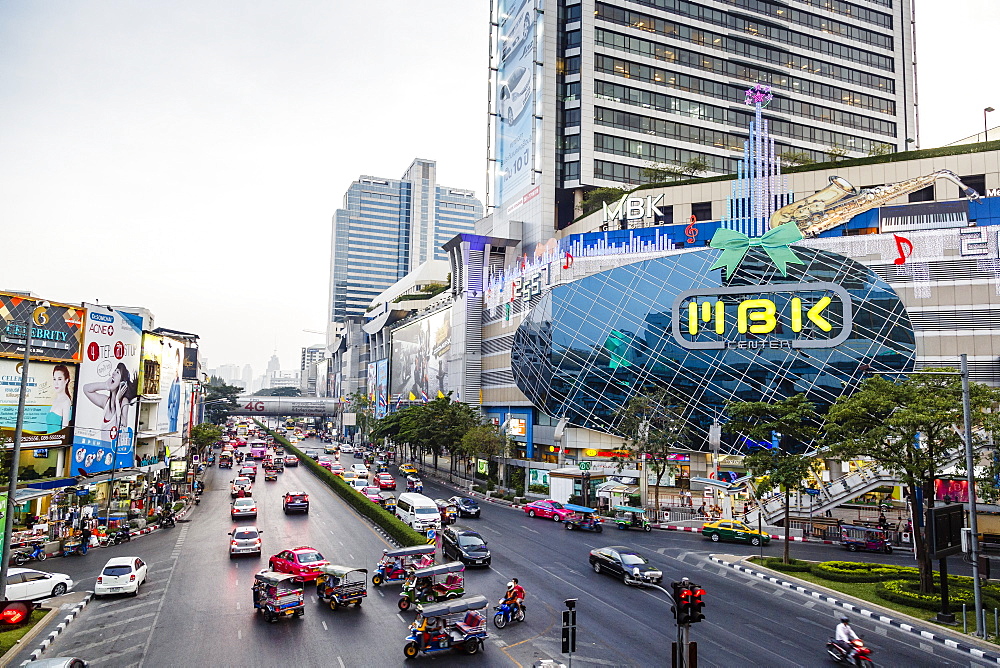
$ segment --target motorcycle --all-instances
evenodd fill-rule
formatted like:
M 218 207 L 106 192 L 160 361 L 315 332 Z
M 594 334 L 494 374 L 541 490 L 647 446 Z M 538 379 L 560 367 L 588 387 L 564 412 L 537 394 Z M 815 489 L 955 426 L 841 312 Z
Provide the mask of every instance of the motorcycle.
M 176 522 L 173 515 L 167 515 L 162 517 L 160 521 L 160 527 L 162 528 L 175 527 Z
M 44 561 L 47 557 L 42 543 L 34 543 L 31 551 L 22 550 L 16 551 L 11 553 L 10 560 L 15 566 L 21 566 L 29 561 L 34 560 Z
M 495 606 L 496 613 L 493 618 L 494 625 L 499 629 L 503 629 L 508 623 L 515 622 L 523 622 L 525 618 L 524 610 L 525 606 L 521 604 L 520 608 L 515 610 L 515 605 L 512 603 L 508 603 L 501 600 L 499 605 Z
M 131 534 L 128 528 L 123 527 L 108 536 L 108 545 L 118 545 L 125 542 L 130 542 L 131 538 Z
M 861 639 L 855 639 L 850 642 L 854 647 L 853 666 L 858 667 L 866 666 L 870 667 L 874 665 L 870 657 L 871 649 L 867 647 Z M 830 657 L 834 659 L 837 663 L 848 663 L 848 653 L 837 643 L 831 639 L 826 643 L 826 649 Z

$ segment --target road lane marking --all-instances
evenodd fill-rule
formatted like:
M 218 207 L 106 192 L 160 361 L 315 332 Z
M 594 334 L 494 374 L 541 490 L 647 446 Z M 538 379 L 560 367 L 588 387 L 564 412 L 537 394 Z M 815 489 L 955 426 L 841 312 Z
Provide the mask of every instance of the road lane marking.
M 236 605 L 236 609 L 238 612 L 241 608 L 241 602 L 237 602 Z
M 241 640 L 242 638 L 242 633 L 241 629 L 238 629 L 238 640 Z
M 502 535 L 503 534 L 499 531 L 491 527 L 487 526 L 482 528 L 487 529 L 485 530 L 489 531 L 498 535 Z
M 524 527 L 525 530 L 535 534 L 539 534 L 539 532 L 535 530 L 531 529 L 527 527 Z
M 341 668 L 345 668 L 345 665 L 341 657 L 339 656 L 338 655 L 337 660 L 340 667 Z
M 324 631 L 328 631 L 327 623 L 324 621 L 322 621 L 322 624 Z
M 178 559 L 174 559 L 170 567 L 168 576 L 164 587 L 164 591 L 160 596 L 159 604 L 156 611 L 153 621 L 147 629 L 148 633 L 147 639 L 142 647 L 138 664 L 139 668 L 144 665 L 146 655 L 153 637 L 153 632 L 162 610 L 166 597 L 166 589 L 168 588 L 176 569 Z M 180 541 L 185 539 L 191 525 L 185 525 L 181 530 L 178 539 Z
M 408 624 L 402 616 L 401 613 L 397 613 L 396 615 L 400 620 L 402 622 L 405 624 Z
M 351 554 L 349 554 L 349 557 L 352 561 L 356 558 Z

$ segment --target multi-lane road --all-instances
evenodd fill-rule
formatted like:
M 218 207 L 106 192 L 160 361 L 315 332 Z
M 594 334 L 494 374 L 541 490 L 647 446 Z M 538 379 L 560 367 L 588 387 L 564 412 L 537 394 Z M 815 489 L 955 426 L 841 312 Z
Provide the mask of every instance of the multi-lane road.
M 108 598 L 91 603 L 45 655 L 79 655 L 101 666 L 383 666 L 404 664 L 402 649 L 412 613 L 398 612 L 398 586 L 371 587 L 364 605 L 335 611 L 317 603 L 309 588 L 306 616 L 269 624 L 253 611 L 250 590 L 254 572 L 267 565 L 267 555 L 303 544 L 319 549 L 331 562 L 371 568 L 388 542 L 303 467 L 286 469 L 277 482 L 258 481 L 253 492 L 260 511 L 256 521 L 239 521 L 263 529 L 264 556 L 230 560 L 228 553 L 230 470 L 210 469 L 204 498 L 185 523 L 118 547 L 95 550 L 83 558 L 47 562 L 45 566 L 78 578 L 77 590 L 91 588 L 102 563 L 111 556 L 135 553 L 150 563 L 150 580 L 138 597 Z M 578 598 L 578 645 L 574 666 L 666 666 L 675 628 L 668 600 L 658 591 L 632 588 L 589 569 L 587 558 L 591 548 L 622 543 L 642 551 L 664 569 L 666 582 L 686 576 L 707 590 L 706 620 L 692 627 L 702 666 L 803 666 L 824 664 L 824 645 L 840 615 L 833 607 L 711 563 L 706 556 L 713 552 L 755 553 L 749 546 L 712 544 L 696 534 L 607 530 L 600 534 L 565 531 L 558 522 L 528 518 L 522 511 L 484 503 L 482 518 L 460 520 L 484 535 L 493 554 L 492 569 L 466 571 L 466 591 L 497 599 L 512 576 L 527 589 L 527 621 L 499 631 L 491 626 L 485 652 L 476 656 L 441 654 L 412 661 L 440 666 L 529 666 L 542 659 L 567 660 L 560 653 L 560 614 L 566 598 Z M 869 642 L 879 665 L 932 666 L 976 665 L 964 655 L 942 646 L 920 641 L 913 635 L 858 617 L 853 625 Z M 283 515 L 280 497 L 288 490 L 306 490 L 312 504 L 308 515 Z M 845 555 L 832 546 L 795 544 L 796 556 L 832 560 Z M 425 479 L 428 497 L 450 497 L 456 491 Z M 896 563 L 913 563 L 907 555 L 852 556 Z M 765 548 L 766 554 L 780 554 L 780 542 Z

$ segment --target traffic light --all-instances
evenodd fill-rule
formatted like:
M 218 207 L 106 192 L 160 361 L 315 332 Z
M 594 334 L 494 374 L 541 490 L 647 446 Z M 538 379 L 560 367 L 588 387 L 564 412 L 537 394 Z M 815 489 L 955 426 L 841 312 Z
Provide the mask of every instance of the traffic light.
M 671 586 L 673 590 L 674 610 L 675 617 L 678 625 L 686 625 L 691 623 L 690 615 L 692 594 L 689 581 L 685 579 L 679 582 L 672 582 Z
M 702 588 L 694 584 L 691 584 L 690 594 L 691 592 L 689 611 L 689 623 L 701 622 L 706 616 L 702 613 L 702 609 L 705 605 L 703 598 L 706 592 Z
M 0 628 L 15 627 L 27 622 L 30 618 L 34 607 L 34 603 L 30 601 L 17 600 L 0 602 Z

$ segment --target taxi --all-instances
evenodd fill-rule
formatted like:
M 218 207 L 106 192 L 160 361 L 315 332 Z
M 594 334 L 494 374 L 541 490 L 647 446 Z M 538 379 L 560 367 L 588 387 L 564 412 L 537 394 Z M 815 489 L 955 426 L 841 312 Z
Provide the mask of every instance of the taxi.
M 737 520 L 724 519 L 703 524 L 701 534 L 715 542 L 724 541 L 743 542 L 756 546 L 763 544 L 767 545 L 772 537 L 767 533 L 758 531 Z
M 418 472 L 418 468 L 411 463 L 403 463 L 398 468 L 400 474 L 406 476 L 412 475 L 416 475 Z

